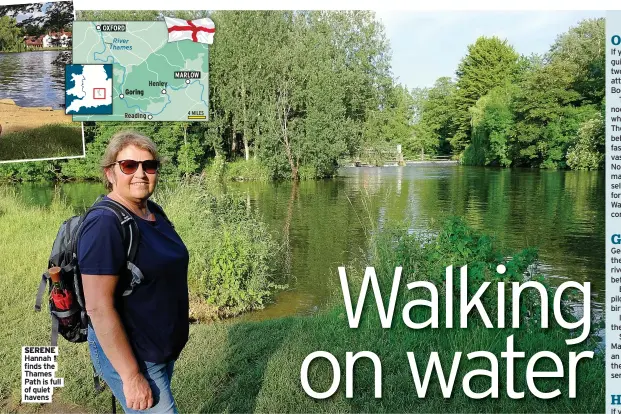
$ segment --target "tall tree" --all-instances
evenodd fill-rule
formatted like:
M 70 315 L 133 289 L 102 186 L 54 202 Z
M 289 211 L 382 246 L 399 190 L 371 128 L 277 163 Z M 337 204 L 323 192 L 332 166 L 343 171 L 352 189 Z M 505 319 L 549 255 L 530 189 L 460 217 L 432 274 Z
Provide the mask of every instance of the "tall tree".
M 22 37 L 22 32 L 20 28 L 16 26 L 16 21 L 14 18 L 7 16 L 2 16 L 0 19 L 0 51 L 16 51 L 23 40 Z
M 371 112 L 365 124 L 365 142 L 367 146 L 372 148 L 381 149 L 388 146 L 393 152 L 396 145 L 401 144 L 405 150 L 412 150 L 414 110 L 414 101 L 412 95 L 404 86 L 397 84 L 392 87 L 389 91 L 386 101 L 381 110 Z
M 456 84 L 448 77 L 441 77 L 436 80 L 433 87 L 423 90 L 419 89 L 413 92 L 415 105 L 415 120 L 414 135 L 410 145 L 412 152 L 426 154 L 432 153 L 447 154 L 451 153 L 450 139 L 454 134 L 454 124 L 453 120 L 456 111 L 455 104 Z
M 520 84 L 513 101 L 513 110 L 515 114 L 516 124 L 515 138 L 512 157 L 516 165 L 527 165 L 544 166 L 548 168 L 564 167 L 564 157 L 568 146 L 575 137 L 579 126 L 578 121 L 583 118 L 576 105 L 581 99 L 580 94 L 571 88 L 574 77 L 564 66 L 556 62 L 552 62 L 534 70 Z
M 470 108 L 472 132 L 472 139 L 463 154 L 463 162 L 467 165 L 500 165 L 506 167 L 510 166 L 512 162 L 510 151 L 510 147 L 515 128 L 514 115 L 512 109 L 512 99 L 516 92 L 516 86 L 509 83 L 504 85 L 493 88 L 490 92 L 479 99 L 474 106 Z
M 506 40 L 502 40 L 497 37 L 482 37 L 478 38 L 474 44 L 468 46 L 468 54 L 461 60 L 456 71 L 457 79 L 457 91 L 455 99 L 456 110 L 455 119 L 455 134 L 451 141 L 452 148 L 457 151 L 462 151 L 469 141 L 471 133 L 469 108 L 475 105 L 476 101 L 487 93 L 493 88 L 511 81 L 517 70 L 518 55 L 513 48 Z
M 605 18 L 587 19 L 580 21 L 577 26 L 571 28 L 565 33 L 558 36 L 555 42 L 551 47 L 548 56 L 550 62 L 563 65 L 574 77 L 570 87 L 580 93 L 584 103 L 601 104 L 605 96 Z
M 213 18 L 218 28 L 220 35 L 214 45 L 212 55 L 212 82 L 216 82 L 220 85 L 217 90 L 219 102 L 222 106 L 223 112 L 222 116 L 230 123 L 232 140 L 237 140 L 237 134 L 241 135 L 245 160 L 249 159 L 253 132 L 256 132 L 256 127 L 261 111 L 262 83 L 266 75 L 265 54 L 269 49 L 271 29 L 276 29 L 273 20 L 281 18 L 277 13 L 257 11 L 227 11 L 214 13 Z

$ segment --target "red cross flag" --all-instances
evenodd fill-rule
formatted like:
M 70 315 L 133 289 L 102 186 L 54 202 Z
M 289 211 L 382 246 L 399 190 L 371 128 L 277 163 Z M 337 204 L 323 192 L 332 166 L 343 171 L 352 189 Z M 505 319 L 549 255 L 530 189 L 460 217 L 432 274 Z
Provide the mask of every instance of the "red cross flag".
M 183 40 L 190 40 L 201 43 L 212 44 L 215 31 L 215 26 L 212 20 L 208 18 L 204 18 L 195 20 L 187 20 L 165 17 L 165 21 L 168 29 L 168 42 L 173 42 Z

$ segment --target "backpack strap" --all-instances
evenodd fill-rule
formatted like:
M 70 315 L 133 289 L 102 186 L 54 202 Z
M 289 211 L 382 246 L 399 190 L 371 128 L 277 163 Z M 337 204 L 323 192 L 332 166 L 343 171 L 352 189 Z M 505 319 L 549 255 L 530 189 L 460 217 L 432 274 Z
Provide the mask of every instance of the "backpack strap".
M 51 336 L 50 340 L 51 346 L 57 346 L 57 342 L 59 331 L 59 323 L 58 318 L 54 315 L 52 313 L 51 317 L 52 323 Z
M 127 260 L 133 263 L 136 258 L 136 254 L 138 251 L 138 244 L 140 241 L 140 231 L 132 215 L 122 204 L 110 199 L 104 199 L 96 202 L 84 215 L 85 219 L 88 213 L 95 210 L 107 210 L 114 213 L 121 224 L 121 228 L 123 232 L 123 240 L 126 245 L 127 251 Z
M 37 312 L 41 311 L 42 300 L 44 292 L 48 282 L 49 276 L 49 275 L 47 271 L 42 274 L 42 279 L 39 286 L 36 297 L 35 307 L 35 311 Z
M 113 200 L 104 198 L 101 195 L 95 202 L 83 215 L 79 226 L 81 226 L 84 220 L 89 213 L 95 210 L 106 210 L 114 213 L 121 225 L 122 236 L 127 252 L 127 269 L 131 278 L 122 295 L 126 296 L 132 293 L 134 287 L 139 284 L 145 279 L 140 269 L 134 263 L 139 245 L 140 233 L 138 226 L 131 213 L 121 204 Z M 78 236 L 73 241 L 72 249 L 74 260 L 77 260 L 77 242 Z M 78 228 L 78 235 L 80 230 Z

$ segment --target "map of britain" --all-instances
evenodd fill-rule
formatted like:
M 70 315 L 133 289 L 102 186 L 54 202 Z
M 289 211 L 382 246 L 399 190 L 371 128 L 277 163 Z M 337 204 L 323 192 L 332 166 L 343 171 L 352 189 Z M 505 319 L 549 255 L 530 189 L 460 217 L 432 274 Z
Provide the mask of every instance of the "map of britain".
M 208 117 L 208 45 L 190 40 L 169 42 L 166 23 L 162 21 L 151 22 L 73 22 L 73 64 L 112 64 L 112 115 L 73 115 L 73 121 L 206 121 Z
M 65 69 L 66 87 L 66 114 L 84 114 L 88 115 L 95 114 L 113 114 L 111 93 L 112 85 L 112 65 L 80 65 L 68 64 Z

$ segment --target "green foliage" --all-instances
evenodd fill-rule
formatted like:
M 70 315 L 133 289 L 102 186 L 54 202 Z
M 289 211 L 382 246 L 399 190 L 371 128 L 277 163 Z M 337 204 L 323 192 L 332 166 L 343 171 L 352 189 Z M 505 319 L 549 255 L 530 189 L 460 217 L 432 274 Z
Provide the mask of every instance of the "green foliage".
M 21 20 L 17 25 L 18 27 L 39 26 L 45 31 L 58 31 L 71 28 L 74 18 L 74 9 L 72 1 L 57 1 L 59 2 L 42 3 L 30 3 L 0 6 L 0 15 L 4 15 L 16 17 L 19 14 L 28 14 L 29 16 Z
M 594 168 L 602 136 L 585 138 L 602 129 L 589 127 L 580 135 L 581 128 L 596 117 L 604 96 L 604 19 L 585 20 L 558 37 L 546 56 L 519 56 L 505 40 L 480 36 L 457 66 L 455 83 L 448 77 L 439 78 L 433 87 L 409 91 L 395 82 L 390 72 L 390 49 L 383 27 L 372 12 L 356 11 L 214 11 L 209 15 L 220 29 L 210 50 L 210 106 L 208 122 L 132 123 L 88 123 L 86 159 L 46 163 L 48 167 L 20 179 L 96 179 L 100 176 L 98 162 L 110 136 L 119 129 L 134 128 L 155 139 L 166 159 L 162 174 L 175 178 L 203 172 L 217 154 L 234 163 L 229 169 L 234 177 L 248 177 L 256 172 L 261 179 L 304 179 L 334 176 L 340 159 L 368 159 L 379 165 L 388 157 L 393 158 L 395 145 L 400 143 L 407 158 L 453 154 L 467 164 L 553 168 Z M 78 11 L 78 20 L 160 20 L 166 15 L 193 19 L 207 15 L 206 11 Z M 0 168 L 0 178 L 17 179 L 15 167 Z M 572 162 L 567 161 L 571 148 Z
M 568 143 L 575 135 L 577 128 L 572 131 L 573 122 L 569 119 L 578 114 L 574 109 L 580 97 L 578 93 L 569 87 L 573 77 L 561 64 L 552 63 L 536 69 L 526 76 L 514 100 L 514 110 L 516 118 L 516 140 L 514 144 L 514 160 L 519 165 L 529 164 L 539 166 L 564 166 L 564 153 Z
M 605 81 L 605 18 L 585 19 L 558 37 L 550 49 L 549 58 L 551 62 L 561 62 L 567 70 L 574 74 L 571 86 L 587 103 L 600 104 L 605 97 L 604 85 Z
M 30 3 L 15 5 L 0 5 L 0 52 L 21 52 L 26 50 L 23 36 L 27 35 L 32 36 L 38 36 L 49 31 L 71 30 L 73 19 L 73 3 L 70 1 L 58 1 L 60 2 L 40 3 Z M 21 19 L 18 23 L 16 17 L 20 14 L 29 14 L 29 17 Z M 46 7 L 43 13 L 43 7 Z
M 256 244 L 267 232 L 256 232 L 256 226 L 250 226 L 246 223 L 233 223 L 221 227 L 219 242 L 215 244 L 208 263 L 208 277 L 205 295 L 209 302 L 226 309 L 227 313 L 236 314 L 243 311 L 262 307 L 264 298 L 269 296 L 274 285 L 269 283 L 266 277 L 269 269 L 267 259 L 273 254 L 266 247 L 266 243 Z
M 389 78 L 386 41 L 382 29 L 370 12 L 329 12 L 323 11 L 301 12 L 216 12 L 212 16 L 216 25 L 224 28 L 218 41 L 214 42 L 211 84 L 218 85 L 213 95 L 218 107 L 213 110 L 213 122 L 222 128 L 223 142 L 242 152 L 247 161 L 253 152 L 274 178 L 299 179 L 302 167 L 307 172 L 313 171 L 314 178 L 334 175 L 338 159 L 359 149 L 361 130 L 371 111 L 379 105 L 381 91 L 375 85 L 387 84 Z
M 193 295 L 217 307 L 217 312 L 220 317 L 232 316 L 245 311 L 261 308 L 276 289 L 284 288 L 272 282 L 273 278 L 273 267 L 276 262 L 277 247 L 264 224 L 249 207 L 244 199 L 225 194 L 215 195 L 200 183 L 185 181 L 159 191 L 157 201 L 161 203 L 190 252 L 190 260 L 188 276 L 190 291 Z
M 58 169 L 58 162 L 18 162 L 14 163 L 0 164 L 0 182 L 14 182 L 23 181 L 36 182 L 53 181 L 58 178 L 56 172 Z
M 224 156 L 217 154 L 208 165 L 203 172 L 202 176 L 204 176 L 207 181 L 215 183 L 220 183 L 224 180 L 224 176 L 226 167 L 226 162 Z
M 567 163 L 570 168 L 577 170 L 592 170 L 601 169 L 604 159 L 605 151 L 604 147 L 605 143 L 604 139 L 605 135 L 605 125 L 602 116 L 598 114 L 596 117 L 582 123 L 578 131 L 578 138 L 573 146 L 568 150 L 567 157 Z
M 513 78 L 517 71 L 518 54 L 507 42 L 496 37 L 487 38 L 483 36 L 478 38 L 476 42 L 468 47 L 468 54 L 461 60 L 456 71 L 457 79 L 457 92 L 455 96 L 455 125 L 456 131 L 454 136 L 451 140 L 451 144 L 454 150 L 462 150 L 469 142 L 465 139 L 470 133 L 470 125 L 469 108 L 475 105 L 477 100 L 499 85 L 504 85 Z
M 22 160 L 48 158 L 75 156 L 80 156 L 84 155 L 83 148 L 81 126 L 77 124 L 50 124 L 26 130 L 4 133 L 0 139 L 0 161 Z
M 78 179 L 98 179 L 101 175 L 100 161 L 111 137 L 118 131 L 133 130 L 149 137 L 156 143 L 160 155 L 164 161 L 161 172 L 166 177 L 178 177 L 183 175 L 197 173 L 203 167 L 206 160 L 204 156 L 204 148 L 196 134 L 191 133 L 196 124 L 177 122 L 139 122 L 128 124 L 124 122 L 101 122 L 99 123 L 85 124 L 86 158 L 73 160 L 62 165 L 62 174 L 66 177 Z
M 225 164 L 222 157 L 216 156 L 221 159 L 223 170 L 222 176 L 225 180 L 234 181 L 269 181 L 271 178 L 271 174 L 268 168 L 261 164 L 257 159 L 253 158 L 247 161 L 242 159 L 229 162 Z M 217 171 L 218 162 L 214 158 L 214 164 L 211 166 Z M 313 171 L 313 173 L 313 179 L 315 176 Z M 208 175 L 212 173 L 213 172 L 209 172 Z
M 456 85 L 449 77 L 442 77 L 437 79 L 432 88 L 413 91 L 415 124 L 413 137 L 405 146 L 406 153 L 415 154 L 447 154 L 452 152 L 448 138 L 454 135 L 454 122 Z
M 373 262 L 378 274 L 392 275 L 396 266 L 403 266 L 403 274 L 408 275 L 409 280 L 427 280 L 439 287 L 444 286 L 446 276 L 444 271 L 447 266 L 453 266 L 455 292 L 460 288 L 459 268 L 468 265 L 468 291 L 472 296 L 484 282 L 491 282 L 491 286 L 482 297 L 485 306 L 491 315 L 496 314 L 498 282 L 522 282 L 532 280 L 543 283 L 551 294 L 551 290 L 547 282 L 537 271 L 537 249 L 528 248 L 512 253 L 502 251 L 492 237 L 479 233 L 467 225 L 462 218 L 454 217 L 447 220 L 438 234 L 427 233 L 419 234 L 409 233 L 401 227 L 393 225 L 388 227 L 377 235 L 373 242 L 374 255 Z M 541 312 L 540 295 L 526 290 L 521 296 L 520 309 L 524 317 L 520 320 L 539 322 L 537 318 Z M 496 270 L 499 264 L 505 265 L 507 271 L 501 275 Z M 506 296 L 506 309 L 510 308 L 511 298 Z M 552 313 L 552 301 L 547 302 Z
M 209 14 L 219 28 L 214 45 L 210 46 L 210 109 L 208 122 L 96 123 L 87 123 L 87 159 L 61 162 L 60 179 L 97 179 L 100 175 L 98 163 L 110 137 L 117 131 L 130 128 L 149 136 L 155 141 L 166 160 L 162 172 L 165 176 L 176 177 L 191 175 L 204 170 L 216 154 L 234 163 L 229 169 L 232 176 L 247 178 L 257 172 L 259 179 L 307 179 L 333 176 L 338 166 L 337 160 L 358 154 L 363 145 L 363 131 L 370 118 L 379 117 L 383 126 L 373 139 L 388 140 L 405 140 L 410 134 L 408 93 L 392 86 L 389 49 L 382 25 L 377 21 L 373 12 L 355 11 L 215 11 Z M 192 19 L 206 16 L 206 11 L 77 11 L 77 20 L 162 20 L 164 15 Z M 241 158 L 249 164 L 243 167 L 236 161 Z
M 184 141 L 177 150 L 177 169 L 180 174 L 187 175 L 197 173 L 201 165 L 201 159 L 204 151 L 200 142 L 195 135 L 188 136 L 187 131 L 188 128 L 186 124 L 184 127 Z
M 416 147 L 421 141 L 414 142 L 413 136 L 414 132 L 412 128 L 414 99 L 407 89 L 400 85 L 396 85 L 389 90 L 388 105 L 382 108 L 371 112 L 364 127 L 363 135 L 364 143 L 367 148 L 381 146 L 387 142 L 392 149 L 399 143 L 405 148 L 418 152 Z
M 15 51 L 21 50 L 20 48 L 23 44 L 22 32 L 14 18 L 3 14 L 0 18 L 0 52 Z
M 311 180 L 318 176 L 317 172 L 313 166 L 308 166 L 304 165 L 302 166 L 301 166 L 298 172 L 300 181 L 301 180 Z
M 463 163 L 471 165 L 527 166 L 551 169 L 565 168 L 588 169 L 601 168 L 601 158 L 603 154 L 604 130 L 598 126 L 598 117 L 604 101 L 605 38 L 604 19 L 587 19 L 560 35 L 545 56 L 518 56 L 507 42 L 496 38 L 479 37 L 457 67 L 457 83 L 452 88 L 449 78 L 440 78 L 432 89 L 415 91 L 415 131 L 413 143 L 417 148 L 439 146 L 439 153 L 448 153 L 443 144 L 448 138 L 452 150 L 458 154 Z
M 605 402 L 605 352 L 596 352 L 594 358 L 580 360 L 576 380 L 577 398 L 568 398 L 568 377 L 545 379 L 545 390 L 561 389 L 561 397 L 545 400 L 537 398 L 529 392 L 525 373 L 529 359 L 537 352 L 548 351 L 559 355 L 566 367 L 568 353 L 595 349 L 592 339 L 570 347 L 564 343 L 570 333 L 551 324 L 547 330 L 528 326 L 517 329 L 488 329 L 470 320 L 468 328 L 408 329 L 400 321 L 400 307 L 408 297 L 399 299 L 391 329 L 381 329 L 372 294 L 366 296 L 372 301 L 363 313 L 363 322 L 358 329 L 349 329 L 343 304 L 312 316 L 294 316 L 261 321 L 238 320 L 191 325 L 189 341 L 175 367 L 173 390 L 180 412 L 412 412 L 414 407 L 421 412 L 603 412 Z M 33 289 L 40 280 L 40 275 L 60 223 L 75 212 L 57 200 L 48 208 L 28 206 L 19 201 L 15 189 L 0 189 L 0 254 L 5 263 L 0 272 L 5 335 L 0 336 L 1 361 L 19 361 L 22 344 L 40 344 L 49 342 L 50 320 L 45 314 L 32 312 Z M 381 358 L 383 399 L 373 398 L 373 366 L 361 360 L 356 364 L 354 398 L 346 398 L 343 384 L 333 397 L 321 401 L 309 398 L 299 386 L 300 365 L 306 356 L 319 349 L 332 353 L 344 368 L 346 352 L 372 351 Z M 47 409 L 56 412 L 109 412 L 110 392 L 98 393 L 93 389 L 88 347 L 60 341 L 57 377 L 65 378 L 65 385 Z M 506 337 L 515 335 L 516 350 L 527 357 L 514 359 L 514 390 L 526 391 L 524 399 L 513 400 L 500 393 L 500 399 L 473 400 L 465 395 L 461 386 L 463 376 L 475 369 L 490 369 L 475 358 L 466 359 L 468 352 L 485 351 L 493 353 L 499 361 L 498 373 L 502 384 L 507 370 L 500 353 L 506 351 Z M 494 241 L 457 223 L 433 239 L 438 254 L 449 254 L 438 267 L 453 259 L 458 264 L 496 259 Z M 438 352 L 444 371 L 456 352 L 463 352 L 451 399 L 443 398 L 436 376 L 432 376 L 426 398 L 419 398 L 413 390 L 412 377 L 405 353 L 414 351 L 419 369 L 423 369 L 431 352 Z M 186 211 L 183 207 L 194 191 L 167 200 L 166 209 L 188 246 L 197 241 L 191 252 L 192 266 L 199 262 L 201 247 L 214 242 L 201 236 L 200 216 L 194 216 L 195 199 Z M 375 261 L 381 283 L 391 280 L 395 265 L 401 265 L 401 257 L 423 257 L 421 244 L 404 232 L 393 231 L 394 237 L 378 238 L 389 243 L 382 247 L 386 264 Z M 19 363 L 6 363 L 0 381 L 0 394 L 4 412 L 22 411 Z M 334 379 L 329 365 L 324 361 L 311 364 L 309 378 L 314 390 L 327 390 Z M 518 260 L 514 254 L 506 263 L 508 274 L 517 276 L 533 256 Z M 402 281 L 427 280 L 426 275 L 411 272 L 413 260 L 403 272 Z M 555 367 L 539 361 L 536 369 L 552 371 Z M 489 379 L 482 384 L 473 379 L 473 387 L 489 387 Z M 491 281 L 494 275 L 484 266 L 483 276 Z M 223 202 L 219 212 L 231 212 L 230 206 Z M 536 308 L 527 320 L 537 320 Z M 246 217 L 242 208 L 235 217 Z M 401 256 L 390 255 L 394 247 Z
M 463 155 L 463 163 L 467 165 L 500 165 L 506 167 L 510 166 L 512 161 L 509 152 L 510 139 L 514 129 L 514 116 L 511 110 L 511 102 L 512 96 L 515 92 L 515 87 L 510 84 L 494 88 L 487 94 L 480 98 L 470 110 L 472 127 L 472 141 L 466 148 Z

